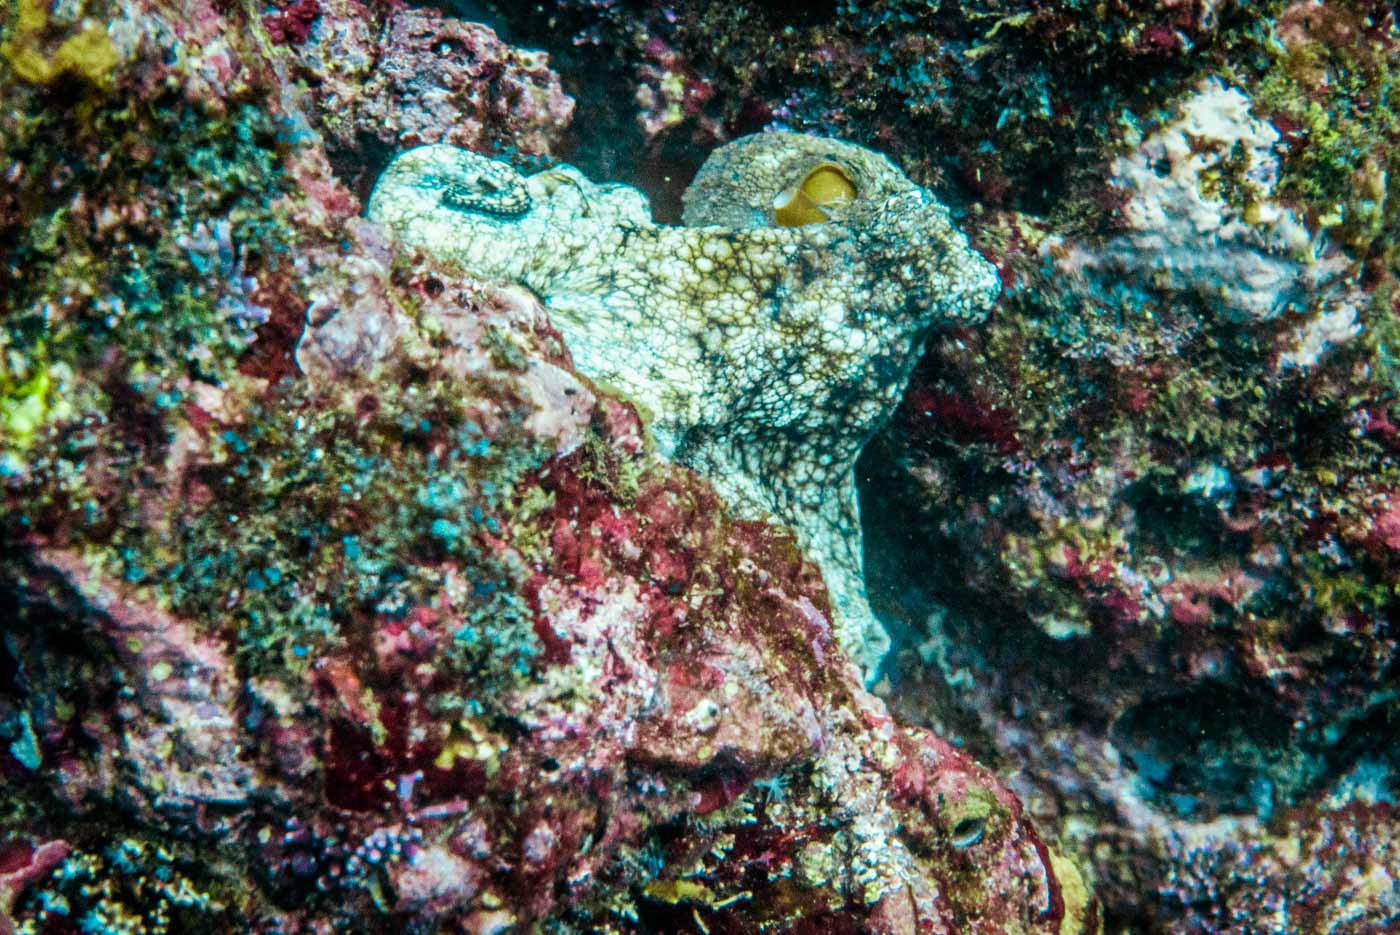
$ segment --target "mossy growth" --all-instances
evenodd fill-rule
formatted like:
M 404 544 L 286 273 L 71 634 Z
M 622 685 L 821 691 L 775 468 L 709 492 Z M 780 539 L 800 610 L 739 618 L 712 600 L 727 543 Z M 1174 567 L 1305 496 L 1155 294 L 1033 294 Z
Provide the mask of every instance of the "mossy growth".
M 499 3 L 502 15 L 532 41 L 555 44 L 560 34 L 575 34 L 580 46 L 597 45 L 599 52 L 560 49 L 555 62 L 577 93 L 616 120 L 617 100 L 636 110 L 631 93 L 638 79 L 669 90 L 668 100 L 685 104 L 664 119 L 670 128 L 649 149 L 669 165 L 694 159 L 693 138 L 706 138 L 717 124 L 733 135 L 775 125 L 868 143 L 894 158 L 919 184 L 941 188 L 946 195 L 1053 216 L 1062 231 L 1102 225 L 1103 210 L 1087 207 L 1084 193 L 1100 189 L 1105 154 L 1127 114 L 1151 114 L 1226 61 L 1266 57 L 1270 19 L 1287 5 L 1281 0 L 1218 3 L 1207 16 L 1196 4 L 1156 4 L 1111 0 L 968 0 L 951 4 L 920 0 L 842 1 L 796 7 L 769 3 L 719 4 L 689 0 L 668 4 L 664 13 L 645 13 L 635 4 L 563 2 L 543 8 Z M 619 161 L 612 133 L 583 139 L 584 161 Z M 647 175 L 645 163 L 629 174 Z
M 284 246 L 271 202 L 289 189 L 281 173 L 287 149 L 278 122 L 250 101 L 218 116 L 175 101 L 133 102 L 100 110 L 89 127 L 77 127 L 50 110 L 40 111 L 4 140 L 2 158 L 25 167 L 21 189 L 10 196 L 25 223 L 3 232 L 11 262 L 0 271 L 5 349 L 26 356 L 43 347 L 50 359 L 90 366 L 96 353 L 117 349 L 130 361 L 215 381 L 247 344 L 259 315 L 240 281 L 254 262 L 274 263 Z
M 151 405 L 182 376 L 217 383 L 230 370 L 264 313 L 250 297 L 251 274 L 276 263 L 287 235 L 272 205 L 290 190 L 283 171 L 292 135 L 249 81 L 198 104 L 180 86 L 182 61 L 155 60 L 144 53 L 122 62 L 107 35 L 108 9 L 93 3 L 56 13 L 40 0 L 21 0 L 12 12 L 0 43 L 0 88 L 7 105 L 0 117 L 0 257 L 0 406 L 5 411 L 0 446 L 15 471 L 27 466 L 22 454 L 48 426 L 74 418 L 99 416 L 111 409 L 110 387 L 93 386 L 103 375 L 146 394 Z
M 58 523 L 96 535 L 121 523 L 117 510 L 128 489 L 173 431 L 165 420 L 180 404 L 189 380 L 218 384 L 228 378 L 265 312 L 252 298 L 253 274 L 277 265 L 290 237 L 273 204 L 290 189 L 282 168 L 291 146 L 285 126 L 249 87 L 236 98 L 197 106 L 177 90 L 162 90 L 150 99 L 91 86 L 52 88 L 30 87 L 0 66 L 0 87 L 9 105 L 0 117 L 0 164 L 8 171 L 0 199 L 0 378 L 0 471 L 21 480 L 3 520 L 7 534 Z M 139 61 L 129 67 L 167 67 Z M 85 106 L 69 106 L 74 93 Z M 23 30 L 15 23 L 10 42 Z
M 981 332 L 936 336 L 899 429 L 914 436 L 894 443 L 923 449 L 923 458 L 936 458 L 938 486 L 907 494 L 927 505 L 926 529 L 939 530 L 940 542 L 966 557 L 910 574 L 934 582 L 939 599 L 970 610 L 991 598 L 1027 615 L 1055 636 L 1089 635 L 1098 619 L 1152 619 L 1169 627 L 1157 605 L 1136 600 L 1137 584 L 1157 571 L 1251 566 L 1262 541 L 1279 546 L 1285 565 L 1268 577 L 1276 582 L 1235 606 L 1217 602 L 1212 617 L 1223 628 L 1280 615 L 1293 643 L 1318 644 L 1317 652 L 1347 651 L 1339 644 L 1323 650 L 1325 626 L 1346 616 L 1341 604 L 1379 620 L 1393 601 L 1394 563 L 1337 540 L 1336 530 L 1364 525 L 1378 493 L 1400 486 L 1400 468 L 1384 436 L 1364 430 L 1365 412 L 1384 413 L 1394 388 L 1375 377 L 1382 370 L 1382 348 L 1373 334 L 1333 349 L 1311 370 L 1278 366 L 1276 350 L 1301 319 L 1291 314 L 1246 327 L 1213 313 L 1207 297 L 1144 291 L 1135 307 L 1106 307 L 1094 295 L 1054 287 L 1022 288 Z M 1025 467 L 1035 465 L 1034 497 L 1028 497 Z
M 1190 296 L 1143 293 L 1137 306 L 1105 306 L 1094 295 L 1047 286 L 1019 291 L 979 339 L 984 357 L 1006 364 L 978 374 L 978 391 L 992 408 L 1011 415 L 1017 440 L 1034 457 L 1048 456 L 1060 447 L 1068 430 L 1084 455 L 1109 458 L 1127 446 L 1154 460 L 1174 465 L 1214 459 L 1247 462 L 1275 439 L 1260 439 L 1261 432 L 1277 427 L 1276 412 L 1280 402 L 1297 400 L 1298 375 L 1272 374 L 1269 362 L 1270 338 L 1283 324 L 1257 330 L 1237 326 Z
M 1232 79 L 1250 89 L 1254 110 L 1270 119 L 1282 136 L 1277 193 L 1331 241 L 1343 247 L 1361 263 L 1371 299 L 1362 310 L 1363 341 L 1374 356 L 1377 386 L 1400 387 L 1400 363 L 1396 359 L 1400 325 L 1394 312 L 1400 264 L 1400 205 L 1390 190 L 1400 167 L 1400 74 L 1394 49 L 1400 40 L 1400 27 L 1372 4 L 1356 0 L 1331 0 L 1323 5 L 1295 5 L 1274 24 L 1270 56 L 1262 63 L 1243 63 L 1232 70 Z
M 1304 210 L 1330 237 L 1364 259 L 1373 259 L 1377 269 L 1394 270 L 1400 244 L 1400 208 L 1387 196 L 1388 180 L 1396 171 L 1400 132 L 1400 79 L 1394 49 L 1400 31 L 1374 4 L 1357 0 L 1330 0 L 1326 4 L 1298 5 L 1279 18 L 1273 28 L 1272 54 L 1265 68 L 1236 68 L 1235 80 L 1250 89 L 1256 111 L 1268 116 L 1284 137 L 1278 194 Z
M 580 478 L 585 484 L 600 488 L 622 507 L 630 507 L 635 504 L 647 472 L 647 462 L 645 458 L 627 456 L 596 431 L 591 431 L 584 440 L 576 470 Z
M 18 935 L 34 935 L 55 931 L 101 932 L 105 935 L 163 935 L 187 931 L 237 932 L 237 916 L 227 897 L 199 871 L 208 864 L 188 853 L 180 854 L 159 842 L 139 837 L 123 837 L 90 851 L 80 849 L 67 856 L 48 880 L 31 886 L 16 909 Z
M 527 671 L 536 652 L 530 613 L 517 595 L 523 568 L 488 545 L 488 540 L 506 533 L 496 515 L 522 474 L 537 467 L 542 456 L 522 439 L 488 437 L 469 411 L 470 395 L 459 385 L 408 372 L 384 375 L 375 384 L 324 397 L 301 383 L 286 383 L 251 408 L 241 425 L 223 430 L 214 443 L 214 464 L 199 473 L 203 504 L 180 518 L 169 542 L 142 536 L 120 546 L 124 577 L 152 584 L 179 613 L 204 621 L 232 620 L 240 662 L 252 673 L 304 668 L 326 653 L 364 653 L 379 621 L 401 619 L 416 608 L 448 609 L 461 620 L 447 656 L 452 666 L 474 677 L 464 683 L 489 703 L 490 687 Z
M 0 369 L 0 441 L 0 453 L 13 457 L 15 452 L 23 452 L 30 447 L 39 431 L 54 414 L 54 407 L 68 405 L 55 397 L 55 373 L 50 368 L 44 347 L 40 344 L 26 360 L 16 356 Z M 0 460 L 0 472 L 5 472 L 10 459 Z

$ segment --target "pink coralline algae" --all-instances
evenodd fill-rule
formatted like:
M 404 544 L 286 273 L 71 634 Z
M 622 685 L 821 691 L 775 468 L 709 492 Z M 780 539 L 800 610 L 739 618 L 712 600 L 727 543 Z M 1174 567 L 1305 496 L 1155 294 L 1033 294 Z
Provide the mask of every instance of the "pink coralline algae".
M 69 846 L 64 841 L 49 841 L 36 845 L 20 837 L 0 846 L 0 935 L 14 935 L 14 922 L 11 914 L 14 910 L 14 903 L 29 885 L 42 880 L 54 871 L 69 853 Z
M 334 156 L 348 160 L 374 142 L 393 150 L 421 144 L 443 142 L 483 152 L 505 151 L 524 156 L 547 156 L 559 145 L 573 115 L 574 102 L 562 89 L 545 52 L 515 48 L 501 41 L 489 27 L 446 17 L 436 11 L 358 0 L 325 0 L 320 7 L 326 12 L 296 52 L 298 68 L 311 80 L 318 106 L 313 113 Z
M 1200 830 L 1170 840 L 1171 873 L 1158 892 L 1165 902 L 1181 907 L 1183 918 L 1168 929 L 1174 935 L 1200 931 L 1311 932 L 1347 932 L 1356 935 L 1379 935 L 1400 926 L 1400 891 L 1393 882 L 1400 866 L 1395 837 L 1396 819 L 1391 805 L 1354 803 L 1341 807 L 1318 808 L 1289 816 L 1278 828 L 1263 832 L 1238 829 L 1227 822 L 1217 828 Z
M 1396 176 L 1400 23 L 1392 6 L 1359 0 L 1242 3 L 967 0 L 953 5 L 894 0 L 863 4 L 615 4 L 562 0 L 508 14 L 510 25 L 531 38 L 564 28 L 585 65 L 559 61 L 566 82 L 589 112 L 613 107 L 612 136 L 631 134 L 639 173 L 661 192 L 694 142 L 778 127 L 846 137 L 883 150 L 920 184 L 965 197 L 964 227 L 1000 272 L 1005 293 L 986 324 L 934 332 L 899 413 L 863 458 L 866 564 L 878 614 L 905 635 L 881 692 L 896 712 L 1003 766 L 1032 816 L 1087 867 L 1111 931 L 1340 932 L 1392 930 L 1395 863 L 1381 843 L 1396 780 L 1400 462 L 1396 459 L 1397 200 L 1387 195 Z M 1285 851 L 1290 834 L 1327 852 L 1315 866 Z M 1216 875 L 1191 897 L 1182 861 Z M 1357 891 L 1322 884 L 1330 873 L 1359 883 Z
M 281 0 L 250 6 L 204 0 L 12 0 L 0 16 L 0 641 L 0 934 L 373 932 L 975 935 L 1381 935 L 1400 927 L 1395 821 L 1400 601 L 1399 279 L 1400 26 L 1390 5 L 1363 0 L 1113 3 L 1096 0 L 892 0 L 808 4 L 559 0 L 418 7 L 388 0 Z M 450 142 L 564 188 L 585 176 L 645 189 L 658 223 L 682 217 L 679 195 L 715 145 L 766 129 L 819 133 L 882 152 L 949 210 L 1005 286 L 988 321 L 930 331 L 900 408 L 860 456 L 866 589 L 895 644 L 870 691 L 832 634 L 832 590 L 793 534 L 657 454 L 650 408 L 585 375 L 547 307 L 517 284 L 480 281 L 402 243 L 363 215 L 370 186 L 402 148 Z
M 1258 74 L 1237 63 L 1186 83 L 1166 105 L 1114 132 L 1098 177 L 1065 194 L 1059 210 L 1091 212 L 1088 229 L 1028 211 L 988 211 L 980 242 L 995 252 L 1008 290 L 988 326 L 936 335 L 872 466 L 871 490 L 900 504 L 922 503 L 918 520 L 901 513 L 872 547 L 873 590 L 891 596 L 883 610 L 918 632 L 904 651 L 889 699 L 896 712 L 1018 765 L 1010 781 L 1034 816 L 1085 861 L 1111 923 L 1165 931 L 1371 932 L 1393 928 L 1394 865 L 1381 820 L 1394 796 L 1397 643 L 1394 400 L 1394 228 L 1381 220 L 1377 173 L 1393 170 L 1393 98 L 1330 91 L 1343 73 L 1370 89 L 1385 87 L 1395 67 L 1396 20 L 1363 4 L 1295 3 L 1277 23 L 1284 46 Z M 1286 853 L 1288 834 L 1306 835 L 1311 820 L 1376 850 L 1353 868 L 1329 862 L 1353 847 L 1345 842 L 1313 868 Z M 1145 894 L 1177 890 L 1185 847 L 1192 866 L 1219 873 L 1207 895 L 1165 901 Z M 1320 884 L 1332 873 L 1366 878 L 1367 899 Z M 1279 862 L 1256 880 L 1250 854 L 1262 847 Z
M 294 0 L 276 13 L 264 16 L 263 24 L 271 41 L 281 44 L 299 45 L 309 38 L 314 21 L 322 14 L 319 0 Z
M 366 88 L 367 102 L 360 118 L 364 127 L 373 129 L 382 140 L 403 147 L 439 141 L 474 149 L 506 141 L 523 153 L 547 154 L 573 115 L 573 102 L 561 90 L 557 78 L 549 69 L 546 53 L 515 49 L 500 41 L 488 27 L 444 18 L 430 11 L 405 10 L 391 15 L 375 76 Z

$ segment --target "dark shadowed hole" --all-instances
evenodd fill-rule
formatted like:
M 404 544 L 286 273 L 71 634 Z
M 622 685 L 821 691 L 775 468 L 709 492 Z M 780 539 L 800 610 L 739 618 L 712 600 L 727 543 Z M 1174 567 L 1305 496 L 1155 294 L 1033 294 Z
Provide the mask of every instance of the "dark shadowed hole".
M 752 7 L 765 12 L 773 26 L 796 26 L 800 27 L 813 26 L 828 22 L 835 16 L 838 5 L 837 0 L 808 0 L 804 3 L 793 3 L 788 0 L 752 0 Z
M 985 828 L 985 822 L 983 818 L 977 817 L 969 817 L 958 822 L 953 829 L 951 843 L 956 848 L 965 848 L 974 846 L 982 840 Z
M 1124 499 L 1135 510 L 1138 530 L 1144 543 L 1167 554 L 1180 550 L 1205 559 L 1236 554 L 1233 540 L 1243 537 L 1230 534 L 1221 523 L 1219 507 L 1212 501 L 1166 489 L 1149 478 L 1136 484 L 1127 491 Z
M 1290 749 L 1294 740 L 1289 719 L 1278 710 L 1261 704 L 1237 689 L 1217 683 L 1204 683 L 1180 694 L 1151 698 L 1127 710 L 1111 728 L 1110 736 L 1151 802 L 1183 817 L 1204 820 L 1219 814 L 1267 814 L 1313 780 L 1325 764 L 1310 756 L 1281 757 L 1280 752 Z

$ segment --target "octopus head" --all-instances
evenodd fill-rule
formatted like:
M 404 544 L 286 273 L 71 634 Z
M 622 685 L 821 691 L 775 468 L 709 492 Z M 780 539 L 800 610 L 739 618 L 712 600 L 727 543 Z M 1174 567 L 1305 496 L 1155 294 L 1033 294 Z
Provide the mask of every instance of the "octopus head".
M 917 187 L 885 157 L 849 143 L 785 132 L 770 132 L 742 138 L 716 150 L 702 167 L 684 196 L 684 222 L 688 227 L 719 226 L 734 228 L 794 227 L 833 222 L 859 227 L 870 223 L 891 198 L 919 193 Z

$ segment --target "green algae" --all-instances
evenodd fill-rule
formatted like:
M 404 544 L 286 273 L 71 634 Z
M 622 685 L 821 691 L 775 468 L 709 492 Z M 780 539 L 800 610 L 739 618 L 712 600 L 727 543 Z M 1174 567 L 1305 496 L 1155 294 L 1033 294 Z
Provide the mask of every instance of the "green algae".
M 646 459 L 638 456 L 630 456 L 622 452 L 596 431 L 590 431 L 584 440 L 577 469 L 578 476 L 587 485 L 597 487 L 606 492 L 611 499 L 625 507 L 631 507 L 635 505 L 648 471 Z
M 134 514 L 133 486 L 179 423 L 168 419 L 191 381 L 219 384 L 231 375 L 259 317 L 242 277 L 258 264 L 273 263 L 286 244 L 273 202 L 288 190 L 281 165 L 289 149 L 276 119 L 250 101 L 221 111 L 200 109 L 177 99 L 102 101 L 82 114 L 49 109 L 35 96 L 29 110 L 9 113 L 0 137 L 0 161 L 23 169 L 0 199 L 0 213 L 13 212 L 24 222 L 0 229 L 0 245 L 9 259 L 0 269 L 0 414 L 0 465 L 23 481 L 4 525 L 26 530 L 66 515 L 73 528 L 100 539 Z
M 54 379 L 43 359 L 45 354 L 40 346 L 30 361 L 24 362 L 27 373 L 16 376 L 0 373 L 0 437 L 3 441 L 3 450 L 23 452 L 31 446 L 38 431 L 46 422 L 53 402 Z
M 1270 66 L 1248 77 L 1256 108 L 1270 116 L 1289 141 L 1283 155 L 1278 189 L 1281 196 L 1304 207 L 1328 234 L 1361 257 L 1377 256 L 1387 269 L 1393 269 L 1400 232 L 1400 208 L 1387 194 L 1387 177 L 1394 174 L 1400 137 L 1400 79 L 1390 47 L 1394 40 L 1372 23 L 1370 5 L 1346 0 L 1333 0 L 1321 8 L 1294 10 L 1275 25 Z
M 3 233 L 12 262 L 0 271 L 0 352 L 27 366 L 0 382 L 13 449 L 20 449 L 60 413 L 40 401 L 52 393 L 74 400 L 67 412 L 98 412 L 110 407 L 91 386 L 75 389 L 72 374 L 113 373 L 113 363 L 131 377 L 156 373 L 139 391 L 150 406 L 181 377 L 220 383 L 251 339 L 256 314 L 238 279 L 246 265 L 280 251 L 272 200 L 286 190 L 279 165 L 285 152 L 275 122 L 251 104 L 221 116 L 134 102 L 98 111 L 87 125 L 73 126 L 69 118 L 47 110 L 21 123 L 0 144 L 0 159 L 27 167 L 18 190 L 9 196 L 28 222 Z M 104 234 L 101 211 L 116 212 L 132 220 L 123 231 Z M 110 209 L 84 202 L 93 197 L 108 199 Z M 233 248 L 242 260 L 220 258 Z M 56 366 L 68 379 L 54 380 Z M 118 379 L 130 386 L 143 381 Z
M 528 447 L 486 437 L 469 415 L 460 387 L 430 382 L 391 397 L 365 387 L 348 400 L 320 397 L 300 383 L 279 389 L 252 407 L 244 423 L 221 431 L 203 476 L 211 501 L 181 518 L 174 543 L 135 542 L 131 561 L 142 562 L 156 552 L 168 558 L 158 570 L 127 568 L 126 577 L 147 577 L 176 611 L 195 619 L 236 619 L 238 655 L 250 672 L 302 670 L 324 654 L 363 647 L 376 619 L 401 619 L 415 608 L 451 604 L 463 610 L 450 655 L 453 665 L 479 674 L 483 697 L 491 679 L 517 675 L 537 652 L 529 615 L 517 595 L 523 569 L 486 549 L 483 537 L 502 532 L 496 516 L 522 474 L 538 465 Z M 456 574 L 471 591 L 466 597 L 446 598 L 447 577 Z

